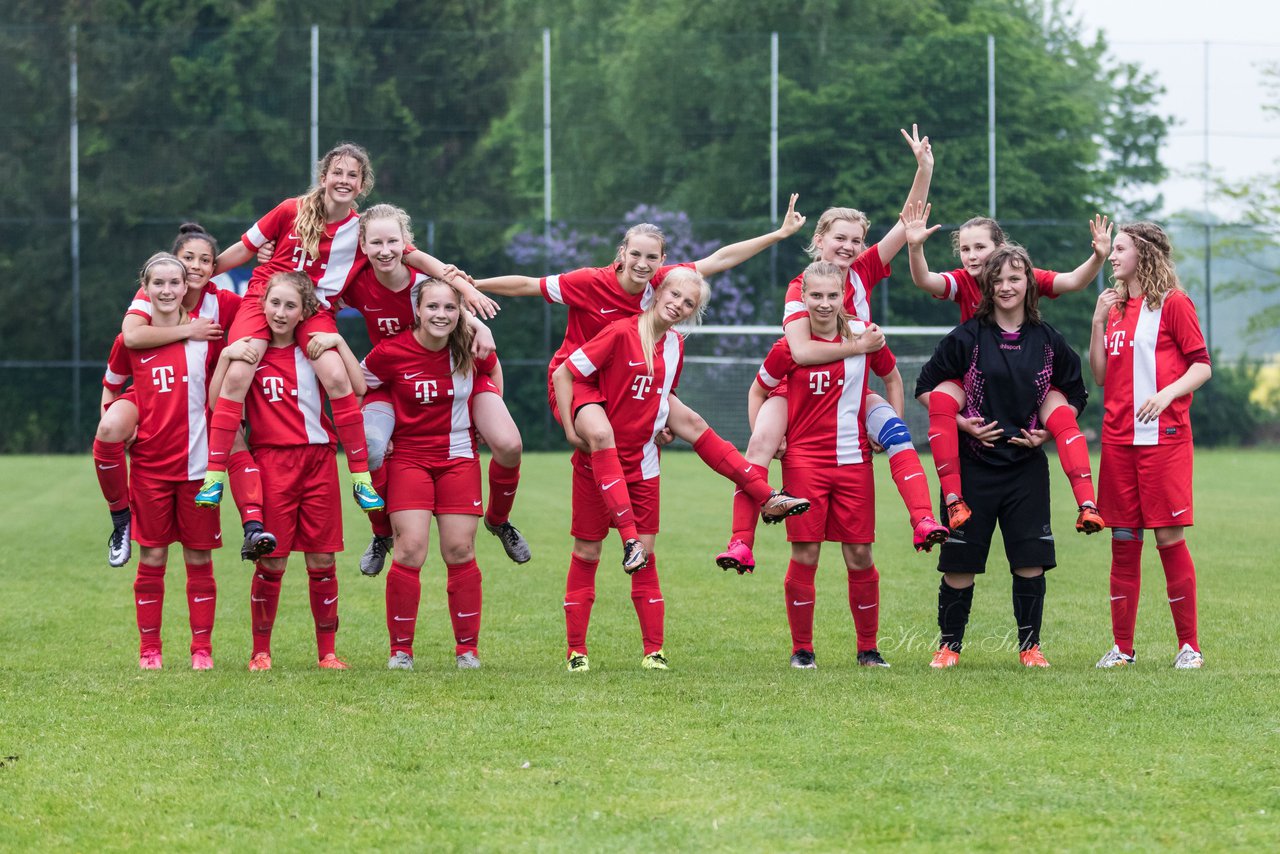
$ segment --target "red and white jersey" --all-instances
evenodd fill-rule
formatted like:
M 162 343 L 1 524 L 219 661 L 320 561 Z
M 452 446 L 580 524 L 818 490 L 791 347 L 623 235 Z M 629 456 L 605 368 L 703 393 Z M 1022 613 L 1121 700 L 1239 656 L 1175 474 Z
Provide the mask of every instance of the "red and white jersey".
M 776 342 L 759 370 L 756 380 L 764 389 L 773 390 L 785 378 L 788 382 L 788 417 L 785 461 L 788 466 L 822 467 L 870 462 L 871 452 L 866 433 L 864 401 L 868 392 L 869 370 L 882 377 L 892 372 L 897 362 L 887 346 L 868 355 L 851 356 L 842 360 L 819 365 L 803 366 L 796 363 L 785 337 Z M 854 331 L 861 332 L 866 326 L 859 321 L 852 321 Z M 814 340 L 838 343 L 838 338 L 829 339 L 813 336 Z
M 191 313 L 191 317 L 200 317 L 207 318 L 220 325 L 224 331 L 229 330 L 242 301 L 242 297 L 233 291 L 220 288 L 210 280 L 203 288 L 200 299 Z M 125 314 L 141 317 L 149 324 L 152 319 L 151 303 L 144 288 L 139 288 Z M 223 348 L 228 344 L 224 333 L 224 338 L 211 342 L 211 360 L 215 363 Z
M 377 344 L 362 363 L 367 384 L 371 389 L 385 387 L 390 390 L 395 414 L 395 426 L 392 436 L 393 454 L 432 466 L 455 459 L 476 457 L 477 448 L 470 408 L 476 373 L 489 373 L 497 362 L 495 354 L 476 362 L 474 373 L 460 374 L 447 347 L 433 352 L 422 346 L 410 330 Z
M 244 403 L 244 413 L 250 427 L 249 442 L 252 447 L 281 447 L 313 444 L 336 445 L 336 435 L 323 409 L 325 399 L 322 385 L 315 374 L 305 352 L 295 342 L 285 347 L 268 346 L 263 356 L 255 366 L 255 373 Z
M 130 450 L 132 465 L 154 478 L 181 481 L 201 479 L 205 476 L 208 457 L 207 393 L 210 374 L 208 342 L 186 340 L 156 348 L 127 351 L 130 362 L 129 372 L 135 379 L 133 387 L 139 415 L 137 438 Z
M 606 401 L 605 409 L 613 428 L 619 460 L 627 480 L 647 480 L 658 476 L 660 452 L 653 439 L 666 425 L 669 409 L 669 394 L 677 387 L 683 359 L 683 338 L 671 329 L 655 343 L 652 372 L 647 367 L 639 335 L 639 319 L 634 317 L 614 322 L 569 355 L 567 365 L 576 379 L 597 388 Z
M 1192 441 L 1189 411 L 1193 395 L 1177 398 L 1162 412 L 1157 421 L 1141 424 L 1135 415 L 1143 403 L 1157 392 L 1182 377 L 1193 363 L 1209 363 L 1210 359 L 1193 302 L 1183 290 L 1172 290 L 1160 307 L 1152 310 L 1141 297 L 1128 299 L 1123 314 L 1113 307 L 1108 318 L 1104 342 L 1106 362 L 1102 443 L 1150 446 Z
M 858 255 L 851 266 L 846 281 L 844 295 L 844 307 L 849 316 L 867 323 L 871 322 L 870 298 L 873 288 L 890 274 L 891 269 L 881 261 L 877 244 L 873 244 Z M 789 323 L 802 318 L 807 319 L 808 315 L 803 296 L 803 272 L 789 283 L 785 298 L 783 320 L 784 329 Z
M 662 266 L 654 275 L 642 293 L 633 295 L 624 290 L 619 283 L 614 266 L 584 268 L 561 274 L 544 277 L 540 281 L 540 287 L 546 302 L 565 305 L 569 308 L 566 329 L 562 343 L 551 359 L 548 372 L 549 376 L 575 351 L 611 324 L 621 319 L 636 316 L 652 303 L 654 291 L 671 271 L 679 267 L 696 268 L 693 263 Z
M 102 383 L 105 388 L 117 394 L 122 391 L 132 375 L 132 367 L 127 348 L 123 345 L 123 334 L 117 334 L 112 345 Z
M 974 317 L 981 300 L 981 288 L 971 273 L 962 268 L 940 274 L 946 282 L 944 294 L 935 296 L 936 299 L 953 301 L 959 304 L 961 314 L 960 324 Z M 1033 276 L 1038 287 L 1041 298 L 1056 299 L 1058 295 L 1054 292 L 1053 287 L 1058 272 L 1033 268 Z
M 265 243 L 274 241 L 276 245 L 270 260 L 254 269 L 245 293 L 245 298 L 257 298 L 265 292 L 266 282 L 276 272 L 304 271 L 315 284 L 316 296 L 327 309 L 350 279 L 367 260 L 358 243 L 359 214 L 353 209 L 342 221 L 326 224 L 318 249 L 318 257 L 313 259 L 300 244 L 295 228 L 298 204 L 298 198 L 290 198 L 282 202 L 256 222 L 241 238 L 242 244 L 255 253 Z
M 337 304 L 341 307 L 350 307 L 357 310 L 366 324 L 369 339 L 374 344 L 412 328 L 414 317 L 412 295 L 414 287 L 430 277 L 410 266 L 410 284 L 401 291 L 391 291 L 379 282 L 372 265 L 363 265 L 338 297 Z

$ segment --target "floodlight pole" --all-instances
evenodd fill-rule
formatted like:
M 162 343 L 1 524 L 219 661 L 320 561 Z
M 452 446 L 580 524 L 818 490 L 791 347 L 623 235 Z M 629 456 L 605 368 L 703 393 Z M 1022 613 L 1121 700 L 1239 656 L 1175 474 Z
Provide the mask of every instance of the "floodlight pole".
M 543 76 L 543 133 L 544 155 L 543 169 L 544 189 L 543 223 L 544 227 L 544 267 L 550 263 L 551 250 L 552 184 L 552 146 L 551 73 L 551 30 L 545 27 L 542 32 Z M 549 363 L 552 353 L 552 320 L 550 303 L 543 302 L 543 329 L 544 351 Z M 544 433 L 549 436 L 553 429 L 549 408 L 544 408 Z
M 310 38 L 311 61 L 310 76 L 310 159 L 306 174 L 309 183 L 312 179 L 312 173 L 314 166 L 319 160 L 319 143 L 318 136 L 319 114 L 319 26 L 312 24 Z
M 81 430 L 81 384 L 80 379 L 81 344 L 80 333 L 81 321 L 80 228 L 78 163 L 78 64 L 77 25 L 72 24 L 69 31 L 69 104 L 70 119 L 69 138 L 70 172 L 70 224 L 72 371 L 72 437 L 79 441 Z
M 989 217 L 996 219 L 996 140 L 995 57 L 995 37 L 988 33 L 987 40 L 989 117 L 988 122 L 988 166 L 989 174 L 988 201 Z

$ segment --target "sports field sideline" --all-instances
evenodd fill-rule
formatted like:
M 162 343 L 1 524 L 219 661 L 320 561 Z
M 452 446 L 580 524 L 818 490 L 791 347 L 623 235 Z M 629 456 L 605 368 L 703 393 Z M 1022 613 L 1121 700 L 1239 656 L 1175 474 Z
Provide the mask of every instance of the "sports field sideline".
M 724 544 L 731 488 L 690 454 L 671 453 L 664 463 L 662 560 L 670 673 L 641 671 L 638 632 L 615 541 L 606 546 L 592 626 L 590 673 L 565 673 L 561 600 L 568 554 L 568 468 L 561 454 L 529 454 L 513 519 L 529 537 L 535 559 L 517 568 L 483 532 L 478 546 L 486 588 L 480 671 L 455 670 L 438 554 L 428 559 L 414 673 L 388 672 L 382 581 L 365 579 L 354 568 L 369 532 L 352 507 L 347 509 L 338 646 L 351 672 L 318 672 L 300 560 L 286 574 L 270 674 L 249 674 L 248 569 L 229 548 L 214 556 L 220 590 L 212 672 L 188 670 L 183 597 L 168 597 L 165 671 L 138 671 L 130 567 L 113 571 L 104 563 L 108 520 L 87 457 L 0 457 L 0 576 L 4 594 L 0 649 L 0 849 L 629 849 L 820 850 L 901 847 L 921 849 L 1276 848 L 1280 841 L 1280 692 L 1274 644 L 1280 589 L 1271 528 L 1279 513 L 1280 454 L 1258 450 L 1197 453 L 1197 526 L 1188 532 L 1198 566 L 1203 672 L 1173 671 L 1174 637 L 1154 548 L 1148 546 L 1135 669 L 1098 672 L 1092 665 L 1109 645 L 1107 539 L 1072 532 L 1074 508 L 1062 477 L 1052 477 L 1060 566 L 1050 573 L 1043 640 L 1052 669 L 1030 672 L 1017 662 L 1006 572 L 980 579 L 961 666 L 943 673 L 927 668 L 936 630 L 934 558 L 912 554 L 905 514 L 881 460 L 876 559 L 882 578 L 881 648 L 892 670 L 858 669 L 839 551 L 828 547 L 818 577 L 816 672 L 793 671 L 781 592 L 787 552 L 781 530 L 761 529 L 754 577 L 721 573 L 711 559 Z M 227 507 L 223 530 L 239 531 L 233 508 Z

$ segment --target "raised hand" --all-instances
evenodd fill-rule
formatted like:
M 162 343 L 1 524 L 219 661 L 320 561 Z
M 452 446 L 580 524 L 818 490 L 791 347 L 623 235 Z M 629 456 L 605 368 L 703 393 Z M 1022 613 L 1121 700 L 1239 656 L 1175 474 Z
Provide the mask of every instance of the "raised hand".
M 941 228 L 940 224 L 928 227 L 928 218 L 931 211 L 931 205 L 925 202 L 907 203 L 900 215 L 900 222 L 903 224 L 907 243 L 912 246 L 922 245 L 931 235 Z
M 806 223 L 806 217 L 795 210 L 795 205 L 798 199 L 798 194 L 794 193 L 790 195 L 789 206 L 782 222 L 777 231 L 784 238 L 788 237 L 797 232 Z
M 1091 237 L 1091 243 L 1094 254 L 1105 260 L 1110 253 L 1112 242 L 1112 225 L 1107 216 L 1095 214 L 1094 219 L 1089 222 Z
M 1105 323 L 1110 312 L 1111 308 L 1119 304 L 1121 300 L 1120 294 L 1113 288 L 1106 288 L 1100 293 L 1096 304 L 1093 318 L 1094 322 L 1098 322 Z
M 934 164 L 934 160 L 928 135 L 920 138 L 917 125 L 913 123 L 910 135 L 905 129 L 900 129 L 901 134 L 910 146 L 919 166 L 931 173 Z

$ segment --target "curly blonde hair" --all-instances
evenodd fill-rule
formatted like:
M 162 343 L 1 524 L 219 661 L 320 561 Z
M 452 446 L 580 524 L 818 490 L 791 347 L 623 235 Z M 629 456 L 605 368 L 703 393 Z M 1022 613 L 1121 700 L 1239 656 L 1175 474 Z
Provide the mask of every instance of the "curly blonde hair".
M 323 237 L 327 220 L 324 204 L 323 178 L 338 158 L 349 157 L 359 164 L 361 172 L 361 189 L 357 196 L 357 202 L 366 197 L 373 188 L 375 179 L 369 155 L 364 148 L 354 143 L 340 143 L 328 152 L 317 164 L 316 179 L 311 189 L 304 195 L 299 197 L 295 225 L 295 230 L 300 244 L 313 261 L 319 257 L 319 245 Z
M 1168 293 L 1181 287 L 1172 257 L 1172 245 L 1167 233 L 1157 224 L 1147 221 L 1142 221 L 1120 226 L 1119 232 L 1128 235 L 1132 240 L 1138 258 L 1134 277 L 1148 307 L 1153 310 L 1161 306 Z M 1116 281 L 1114 287 L 1122 298 L 1115 308 L 1122 314 L 1129 295 L 1128 282 Z

